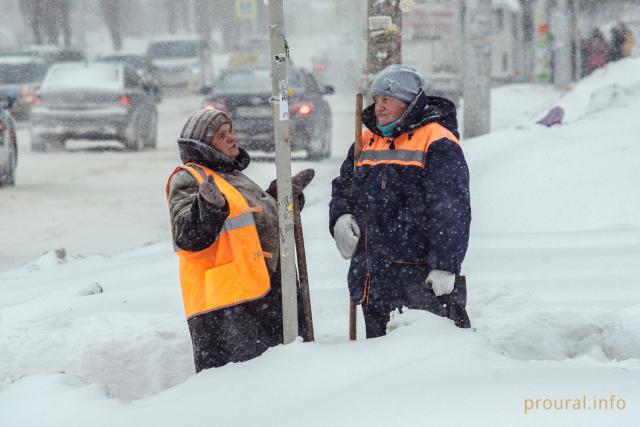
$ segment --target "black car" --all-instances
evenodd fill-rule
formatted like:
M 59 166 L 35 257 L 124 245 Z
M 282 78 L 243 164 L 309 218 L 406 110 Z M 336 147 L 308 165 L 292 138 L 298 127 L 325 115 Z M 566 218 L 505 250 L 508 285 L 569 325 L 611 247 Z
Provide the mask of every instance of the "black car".
M 271 87 L 270 68 L 239 68 L 224 70 L 214 84 L 213 93 L 204 100 L 204 107 L 221 109 L 227 112 L 233 120 L 234 131 L 239 142 L 245 149 L 273 152 L 274 148 L 272 109 L 269 101 L 271 96 Z M 290 142 L 292 151 L 305 150 L 309 159 L 318 160 L 329 157 L 331 148 L 331 109 L 323 95 L 333 93 L 333 88 L 329 86 L 320 88 L 311 74 L 302 69 L 290 67 L 288 71 L 289 86 L 291 91 L 288 101 L 289 105 L 289 116 Z
M 11 109 L 13 116 L 17 119 L 27 119 L 35 98 L 35 94 L 39 87 L 49 67 L 48 63 L 37 57 L 24 55 L 15 55 L 11 56 L 0 56 L 0 96 L 8 99 L 12 105 Z
M 134 69 L 126 65 L 114 63 L 78 63 L 71 62 L 54 65 L 49 71 L 37 95 L 38 99 L 31 112 L 31 148 L 35 151 L 42 151 L 48 149 L 62 149 L 66 139 L 117 140 L 122 142 L 127 150 L 134 151 L 156 147 L 158 114 L 154 101 L 153 91 L 145 85 Z
M 153 89 L 156 103 L 161 102 L 161 93 L 159 87 L 158 70 L 147 55 L 143 54 L 138 54 L 120 53 L 100 56 L 97 61 L 104 62 L 121 63 L 129 65 L 134 68 L 140 77 L 144 84 Z
M 15 124 L 11 115 L 7 109 L 11 107 L 12 100 L 5 97 L 0 97 L 0 187 L 5 186 L 15 186 L 15 175 L 18 157 L 17 149 L 16 132 Z

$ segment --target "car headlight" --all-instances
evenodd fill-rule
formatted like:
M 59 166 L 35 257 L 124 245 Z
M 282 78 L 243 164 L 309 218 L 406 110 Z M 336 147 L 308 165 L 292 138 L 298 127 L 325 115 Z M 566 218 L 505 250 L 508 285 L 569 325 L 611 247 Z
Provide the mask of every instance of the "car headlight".
M 200 67 L 196 66 L 193 66 L 191 70 L 193 74 L 199 74 L 201 72 Z

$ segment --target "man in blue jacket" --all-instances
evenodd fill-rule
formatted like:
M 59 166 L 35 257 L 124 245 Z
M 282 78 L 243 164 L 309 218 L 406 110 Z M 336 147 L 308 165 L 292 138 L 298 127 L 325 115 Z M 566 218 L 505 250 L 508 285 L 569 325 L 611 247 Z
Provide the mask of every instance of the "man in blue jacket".
M 446 98 L 427 96 L 424 78 L 413 68 L 401 65 L 391 65 L 378 74 L 372 83 L 371 92 L 374 103 L 363 111 L 362 120 L 366 128 L 362 137 L 360 154 L 354 169 L 354 146 L 339 170 L 341 175 L 334 179 L 330 207 L 330 229 L 341 255 L 346 259 L 352 258 L 347 279 L 351 298 L 362 306 L 368 338 L 384 335 L 391 311 L 403 307 L 428 310 L 438 314 L 451 317 L 446 307 L 457 300 L 450 295 L 459 291 L 453 288 L 467 249 L 471 217 L 468 168 L 460 145 L 455 105 Z M 461 306 L 463 320 L 455 319 L 458 326 L 469 327 L 468 316 Z

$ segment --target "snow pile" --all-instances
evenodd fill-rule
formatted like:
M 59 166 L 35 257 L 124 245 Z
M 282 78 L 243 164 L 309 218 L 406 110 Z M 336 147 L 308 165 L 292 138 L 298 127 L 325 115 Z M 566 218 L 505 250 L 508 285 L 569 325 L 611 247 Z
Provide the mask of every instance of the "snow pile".
M 633 99 L 637 105 L 640 92 L 640 79 L 637 71 L 640 66 L 640 58 L 626 58 L 617 62 L 609 64 L 605 67 L 596 70 L 590 75 L 576 84 L 575 89 L 569 92 L 559 100 L 558 105 L 564 109 L 566 114 L 565 121 L 572 122 L 585 118 L 600 120 L 600 117 L 593 117 L 593 113 L 607 109 L 625 107 Z M 617 113 L 623 113 L 618 108 Z
M 486 290 L 473 305 L 472 316 L 476 321 L 477 330 L 488 338 L 491 343 L 510 357 L 525 360 L 561 360 L 585 357 L 598 361 L 640 359 L 640 304 L 620 310 L 613 310 L 600 307 L 569 307 L 552 303 L 535 297 L 530 294 L 503 288 Z

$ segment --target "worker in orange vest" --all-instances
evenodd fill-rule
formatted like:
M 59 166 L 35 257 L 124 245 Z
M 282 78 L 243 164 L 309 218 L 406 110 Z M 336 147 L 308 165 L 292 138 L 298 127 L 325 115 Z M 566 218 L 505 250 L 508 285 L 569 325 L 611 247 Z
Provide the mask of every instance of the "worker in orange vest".
M 247 152 L 238 146 L 229 117 L 223 112 L 212 108 L 193 112 L 183 127 L 178 145 L 183 165 L 177 168 L 168 179 L 166 187 L 174 246 L 179 259 L 179 269 L 184 307 L 192 340 L 196 371 L 224 365 L 229 362 L 240 362 L 259 356 L 268 348 L 282 343 L 282 309 L 279 264 L 279 236 L 275 180 L 266 192 L 242 172 L 251 162 Z M 303 190 L 313 178 L 314 169 L 307 169 L 292 177 L 293 194 L 300 207 L 304 205 Z M 303 322 L 299 322 L 304 337 Z

